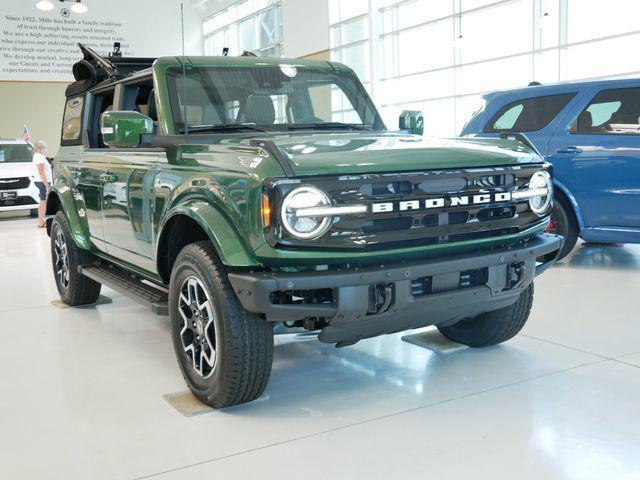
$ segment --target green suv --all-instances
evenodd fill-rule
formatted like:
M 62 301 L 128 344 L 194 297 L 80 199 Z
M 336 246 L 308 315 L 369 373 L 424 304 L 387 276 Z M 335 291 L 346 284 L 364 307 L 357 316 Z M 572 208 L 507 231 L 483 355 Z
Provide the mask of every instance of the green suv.
M 272 364 L 274 331 L 317 330 L 319 341 L 342 347 L 370 337 L 434 325 L 448 338 L 476 348 L 507 341 L 523 327 L 531 309 L 534 277 L 552 263 L 563 238 L 545 234 L 552 202 L 551 171 L 525 139 L 425 139 L 420 136 L 421 118 L 417 112 L 404 112 L 400 124 L 410 132 L 389 132 L 363 86 L 350 68 L 333 62 L 237 57 L 103 58 L 81 44 L 84 58 L 74 66 L 75 83 L 68 86 L 60 150 L 55 162 L 56 182 L 47 200 L 47 226 L 51 239 L 53 270 L 61 299 L 70 306 L 96 302 L 102 284 L 132 297 L 159 314 L 170 315 L 175 352 L 187 385 L 200 400 L 216 409 L 255 400 L 266 388 Z

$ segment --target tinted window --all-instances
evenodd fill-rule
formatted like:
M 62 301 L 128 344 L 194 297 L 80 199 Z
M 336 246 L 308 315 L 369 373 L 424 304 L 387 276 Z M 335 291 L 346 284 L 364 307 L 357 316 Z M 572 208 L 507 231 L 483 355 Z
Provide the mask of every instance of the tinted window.
M 630 88 L 626 89 L 601 90 L 580 115 L 572 128 L 572 133 L 595 134 L 629 134 L 636 135 L 640 134 L 640 88 Z
M 527 99 L 513 102 L 505 106 L 494 116 L 485 129 L 486 133 L 505 132 L 529 132 L 539 130 L 548 125 L 563 109 L 571 100 L 576 95 L 572 93 L 570 94 L 552 95 Z

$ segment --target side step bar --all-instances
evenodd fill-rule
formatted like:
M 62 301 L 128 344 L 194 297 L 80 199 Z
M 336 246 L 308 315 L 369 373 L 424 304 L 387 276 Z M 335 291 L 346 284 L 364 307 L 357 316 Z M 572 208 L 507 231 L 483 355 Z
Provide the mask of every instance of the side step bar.
M 102 263 L 85 265 L 78 267 L 78 272 L 126 296 L 151 309 L 154 313 L 165 316 L 169 315 L 168 302 L 168 293 L 147 283 L 141 278 L 124 271 L 116 266 Z

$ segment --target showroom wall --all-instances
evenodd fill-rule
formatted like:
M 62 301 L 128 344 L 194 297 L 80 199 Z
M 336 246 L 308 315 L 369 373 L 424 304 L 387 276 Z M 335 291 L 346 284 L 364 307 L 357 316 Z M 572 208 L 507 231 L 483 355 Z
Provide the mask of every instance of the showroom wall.
M 44 13 L 36 8 L 36 0 L 25 0 L 18 2 L 4 2 L 0 20 L 0 30 L 3 34 L 0 40 L 0 138 L 12 138 L 21 137 L 24 123 L 28 126 L 33 139 L 44 138 L 49 145 L 50 154 L 55 154 L 58 148 L 65 88 L 72 79 L 71 66 L 81 56 L 76 43 L 85 43 L 101 53 L 110 53 L 114 41 L 122 41 L 124 55 L 150 56 L 173 55 L 181 53 L 180 2 L 176 0 L 137 0 L 133 1 L 113 0 L 106 2 L 99 0 L 83 0 L 88 7 L 87 13 L 62 12 L 63 5 L 56 4 L 53 10 Z M 185 10 L 185 51 L 189 54 L 202 54 L 201 19 L 188 4 Z

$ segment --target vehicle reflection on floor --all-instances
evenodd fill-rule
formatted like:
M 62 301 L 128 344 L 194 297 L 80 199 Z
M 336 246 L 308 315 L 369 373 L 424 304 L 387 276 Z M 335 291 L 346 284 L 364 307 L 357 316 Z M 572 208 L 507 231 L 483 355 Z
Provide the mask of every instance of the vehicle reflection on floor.
M 567 263 L 570 267 L 591 268 L 626 269 L 636 269 L 640 268 L 640 245 L 606 244 L 580 243 L 573 252 L 570 258 L 566 259 L 564 263 Z

